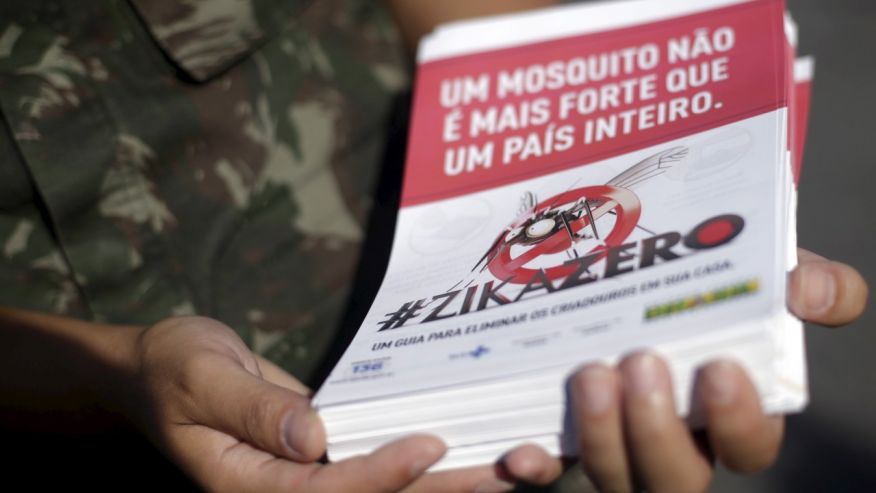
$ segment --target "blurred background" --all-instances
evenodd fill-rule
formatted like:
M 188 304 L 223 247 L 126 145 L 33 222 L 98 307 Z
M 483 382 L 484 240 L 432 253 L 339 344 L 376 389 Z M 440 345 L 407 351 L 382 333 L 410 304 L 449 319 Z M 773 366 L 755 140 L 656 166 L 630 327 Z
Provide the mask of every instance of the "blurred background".
M 816 71 L 812 110 L 800 190 L 799 221 L 800 245 L 824 256 L 856 266 L 872 286 L 876 285 L 876 193 L 872 188 L 876 178 L 876 157 L 869 144 L 876 140 L 876 65 L 873 50 L 876 46 L 876 2 L 861 0 L 788 0 L 789 9 L 800 27 L 800 53 L 816 55 Z M 871 308 L 858 323 L 837 331 L 808 326 L 807 334 L 811 404 L 803 414 L 789 418 L 786 439 L 778 464 L 767 472 L 750 477 L 739 477 L 722 471 L 712 491 L 721 493 L 740 492 L 863 492 L 876 491 L 876 402 L 876 314 Z

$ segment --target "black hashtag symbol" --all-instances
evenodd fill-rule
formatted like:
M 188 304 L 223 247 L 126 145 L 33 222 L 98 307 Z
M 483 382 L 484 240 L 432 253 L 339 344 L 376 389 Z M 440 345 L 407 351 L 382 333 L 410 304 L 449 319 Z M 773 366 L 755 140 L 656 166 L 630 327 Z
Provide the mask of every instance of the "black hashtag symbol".
M 410 302 L 404 303 L 400 309 L 395 312 L 386 314 L 388 318 L 378 324 L 381 328 L 377 331 L 381 331 L 395 329 L 404 326 L 406 322 L 420 315 L 420 311 L 426 306 L 424 304 L 425 300 L 421 299 L 414 303 Z

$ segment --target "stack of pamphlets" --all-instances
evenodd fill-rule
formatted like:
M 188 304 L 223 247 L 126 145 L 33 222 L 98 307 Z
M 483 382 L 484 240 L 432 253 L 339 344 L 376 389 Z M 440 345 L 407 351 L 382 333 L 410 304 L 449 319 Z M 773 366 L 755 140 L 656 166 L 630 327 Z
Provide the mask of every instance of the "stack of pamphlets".
M 796 31 L 781 0 L 630 0 L 563 7 L 444 25 L 422 41 L 402 199 L 391 257 L 383 284 L 358 333 L 313 401 L 327 428 L 330 460 L 366 453 L 410 433 L 431 433 L 443 439 L 450 449 L 435 470 L 489 463 L 519 444 L 534 443 L 557 455 L 576 456 L 574 432 L 567 417 L 566 381 L 578 366 L 593 361 L 612 363 L 632 351 L 651 347 L 666 357 L 672 371 L 678 410 L 696 427 L 698 416 L 690 397 L 697 367 L 716 358 L 731 358 L 745 365 L 768 413 L 798 412 L 808 401 L 802 327 L 786 310 L 786 277 L 796 262 L 794 163 L 800 162 L 812 61 L 794 62 Z

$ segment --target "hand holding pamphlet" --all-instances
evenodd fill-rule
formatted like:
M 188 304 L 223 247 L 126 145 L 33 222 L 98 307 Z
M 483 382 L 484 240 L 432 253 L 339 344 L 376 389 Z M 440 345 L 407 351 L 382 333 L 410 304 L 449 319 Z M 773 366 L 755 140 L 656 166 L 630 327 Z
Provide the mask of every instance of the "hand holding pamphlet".
M 652 348 L 667 357 L 674 378 L 677 408 L 696 427 L 700 418 L 690 399 L 696 368 L 715 358 L 733 358 L 747 369 L 768 413 L 798 412 L 808 400 L 801 324 L 786 309 L 786 275 L 796 264 L 794 171 L 799 169 L 812 63 L 807 60 L 794 67 L 796 31 L 780 0 L 629 1 L 564 7 L 442 26 L 422 42 L 404 187 L 392 253 L 384 282 L 356 337 L 314 399 L 328 431 L 329 457 L 334 461 L 366 452 L 413 432 L 433 433 L 450 447 L 436 470 L 489 463 L 519 444 L 534 443 L 557 455 L 577 454 L 567 410 L 566 379 L 579 365 L 595 361 L 614 362 L 633 349 Z

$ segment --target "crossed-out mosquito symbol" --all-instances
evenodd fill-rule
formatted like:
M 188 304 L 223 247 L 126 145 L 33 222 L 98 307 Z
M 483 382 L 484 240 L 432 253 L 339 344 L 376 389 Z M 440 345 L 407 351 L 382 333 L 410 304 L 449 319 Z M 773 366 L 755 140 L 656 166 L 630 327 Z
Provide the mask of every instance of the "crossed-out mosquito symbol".
M 488 269 L 497 278 L 515 284 L 528 284 L 540 270 L 552 281 L 573 274 L 576 266 L 566 262 L 540 269 L 526 266 L 537 259 L 549 255 L 566 252 L 570 258 L 602 251 L 605 256 L 609 248 L 623 244 L 636 228 L 652 233 L 638 224 L 641 216 L 641 202 L 632 189 L 668 171 L 672 165 L 686 157 L 689 151 L 686 147 L 677 146 L 653 155 L 624 171 L 603 185 L 573 188 L 539 203 L 532 192 L 524 193 L 520 214 L 497 238 L 471 271 Z M 606 215 L 616 216 L 610 231 L 601 231 L 597 222 Z M 583 254 L 577 248 L 583 241 L 592 239 L 598 243 Z

